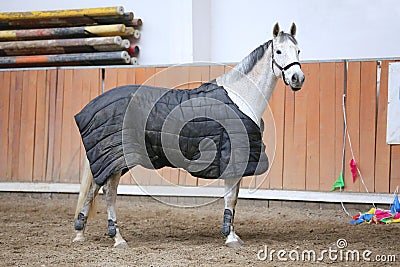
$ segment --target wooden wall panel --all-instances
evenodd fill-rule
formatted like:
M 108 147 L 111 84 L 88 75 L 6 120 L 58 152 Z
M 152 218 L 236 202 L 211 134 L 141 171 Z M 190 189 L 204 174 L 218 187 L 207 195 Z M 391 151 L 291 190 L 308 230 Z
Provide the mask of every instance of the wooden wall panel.
M 83 159 L 85 155 L 73 117 L 85 105 L 92 99 L 101 93 L 102 71 L 105 73 L 104 90 L 126 84 L 147 84 L 181 89 L 198 87 L 202 82 L 213 79 L 229 70 L 231 66 L 214 65 L 210 66 L 183 66 L 171 68 L 131 68 L 87 69 L 28 70 L 0 72 L 0 153 L 2 160 L 0 164 L 0 181 L 22 181 L 79 182 Z M 267 174 L 252 178 L 244 179 L 242 185 L 248 187 L 329 191 L 338 176 L 342 165 L 343 128 L 342 105 L 342 98 L 344 86 L 344 62 L 303 64 L 303 70 L 306 75 L 306 83 L 301 91 L 294 93 L 280 81 L 270 101 L 271 112 L 264 114 L 265 123 L 264 140 L 267 145 L 267 152 L 270 159 L 270 169 Z M 348 66 L 347 81 L 347 119 L 355 156 L 369 191 L 382 192 L 393 191 L 400 182 L 400 146 L 390 146 L 386 144 L 387 89 L 388 62 L 384 61 L 382 65 L 380 89 L 377 97 L 376 78 L 377 62 L 350 62 Z M 182 170 L 166 168 L 158 171 L 147 170 L 138 168 L 134 176 L 140 185 L 161 185 L 178 184 L 184 186 L 223 186 L 223 181 L 198 179 Z M 346 191 L 360 192 L 365 190 L 359 181 L 353 185 L 349 165 L 351 157 L 347 141 L 345 165 Z M 121 180 L 123 184 L 134 184 L 133 180 L 129 174 Z M 272 162 L 273 152 L 275 156 Z
M 0 75 L 0 160 L 0 181 L 6 181 L 10 179 L 10 176 L 7 171 L 8 155 L 8 128 L 10 113 L 9 114 L 10 94 L 10 72 L 1 72 Z
M 305 190 L 306 154 L 306 93 L 305 94 L 307 88 L 303 88 L 302 90 L 296 93 L 287 90 L 285 102 L 285 125 L 284 148 L 284 161 L 283 184 L 283 189 L 292 189 Z
M 193 89 L 199 87 L 201 84 L 210 80 L 210 66 L 191 66 L 193 67 L 189 67 L 189 82 L 188 87 L 189 89 Z
M 256 184 L 261 186 L 260 188 L 283 189 L 283 169 L 284 159 L 283 155 L 284 147 L 285 107 L 285 96 L 288 89 L 285 85 L 282 80 L 279 80 L 277 84 L 274 92 L 271 97 L 269 105 L 270 109 L 262 116 L 265 124 L 264 128 L 263 139 L 265 141 L 267 154 L 270 166 L 267 175 L 258 175 Z
M 142 84 L 152 86 L 154 86 L 154 75 L 156 72 L 156 68 L 154 67 L 150 67 L 146 68 L 139 68 L 135 69 L 135 83 L 138 84 Z
M 58 72 L 55 70 L 49 70 L 47 76 L 47 80 L 46 85 L 48 88 L 48 123 L 49 121 L 48 130 L 48 142 L 46 163 L 46 167 L 45 180 L 50 182 L 54 179 L 53 175 L 53 171 L 55 151 L 55 137 L 56 127 L 55 129 L 56 123 L 56 111 L 57 89 L 57 84 Z
M 8 169 L 8 173 L 10 173 L 12 180 L 16 181 L 19 177 L 18 169 L 19 163 L 20 132 L 21 124 L 21 114 L 22 98 L 23 76 L 23 71 L 11 71 L 10 92 L 10 107 L 9 134 L 9 138 L 8 142 L 9 146 L 8 153 L 8 161 L 7 165 Z
M 7 152 L 6 170 L 6 174 L 5 178 L 9 180 L 13 180 L 13 172 L 12 174 L 13 168 L 13 145 L 14 125 L 15 123 L 14 118 L 16 99 L 15 97 L 17 89 L 15 84 L 16 80 L 16 72 L 10 70 L 9 75 L 9 82 L 3 84 L 5 90 L 5 85 L 9 85 L 9 90 L 8 94 L 9 98 L 8 109 L 8 116 L 7 123 L 5 126 L 7 130 L 6 132 Z
M 118 76 L 118 86 L 135 84 L 136 80 L 135 73 L 136 75 L 135 69 L 127 68 L 122 68 L 119 73 Z
M 189 67 L 185 66 L 170 66 L 172 67 L 160 68 L 156 68 L 156 73 L 154 77 L 155 81 L 155 86 L 173 89 L 183 88 L 187 88 L 187 87 L 189 80 Z
M 104 81 L 104 92 L 105 92 L 113 88 L 117 87 L 118 81 L 118 74 L 120 70 L 119 68 L 109 68 L 111 69 L 106 69 L 104 70 L 105 74 Z
M 209 79 L 212 80 L 225 73 L 225 66 L 223 65 L 211 65 L 209 71 Z
M 294 92 L 288 89 L 286 93 L 285 106 L 285 119 L 284 142 L 283 187 L 285 189 L 305 190 L 306 186 L 307 158 L 307 148 L 314 149 L 312 141 L 308 147 L 307 132 L 307 120 L 315 120 L 315 114 L 313 119 L 306 114 L 313 112 L 313 108 L 317 105 L 312 95 L 316 94 L 314 90 L 318 90 L 318 83 L 312 80 L 306 81 L 303 87 L 300 91 Z M 314 64 L 303 64 L 302 69 L 307 78 L 315 74 L 315 70 L 318 66 Z
M 335 138 L 336 108 L 337 108 L 336 101 L 336 63 L 320 63 L 319 90 L 320 90 L 319 97 L 319 106 L 320 110 L 319 119 L 319 146 L 320 144 L 319 153 L 319 190 L 324 191 L 329 191 L 337 178 L 335 171 L 337 166 L 335 163 L 335 155 L 336 143 L 341 142 L 341 138 L 337 139 Z M 339 110 L 341 110 L 341 106 L 339 105 Z
M 104 91 L 107 91 L 113 88 L 120 86 L 134 84 L 136 83 L 135 74 L 135 69 L 129 68 L 108 68 L 104 70 L 105 72 L 104 87 Z
M 358 161 L 359 159 L 359 139 L 360 133 L 359 129 L 360 121 L 360 98 L 361 86 L 360 82 L 361 76 L 361 62 L 349 62 L 348 67 L 347 83 L 346 102 L 347 127 L 350 137 L 354 154 L 355 160 Z M 349 163 L 352 158 L 351 152 L 348 140 L 347 139 L 345 162 L 345 172 L 344 174 L 346 187 L 346 191 L 358 192 L 360 187 L 360 183 L 358 178 L 353 184 Z
M 75 102 L 80 101 L 80 93 L 75 86 L 80 86 L 75 83 L 74 74 L 74 69 L 66 69 L 61 71 L 65 72 L 64 73 L 64 81 L 63 79 L 64 87 L 63 103 L 62 116 L 61 148 L 60 169 L 60 182 L 76 181 L 75 182 L 79 179 L 79 172 L 76 171 L 76 165 L 75 144 L 73 144 L 73 139 L 74 141 L 72 130 L 74 126 L 73 117 L 74 113 L 73 110 Z
M 377 115 L 377 124 L 375 145 L 376 147 L 375 170 L 375 192 L 389 192 L 390 188 L 390 161 L 391 157 L 390 146 L 386 144 L 387 117 L 388 95 L 388 61 L 383 61 L 381 66 L 380 83 L 380 87 L 378 100 Z
M 35 121 L 34 140 L 33 171 L 33 181 L 44 181 L 46 174 L 46 169 L 48 146 L 48 127 L 49 123 L 48 119 L 49 111 L 49 88 L 47 85 L 47 78 L 48 70 L 39 70 L 37 74 L 36 91 L 36 107 L 35 116 L 34 123 Z
M 305 74 L 308 78 L 308 82 L 302 90 L 305 90 L 306 100 L 304 104 L 306 107 L 306 138 L 305 142 L 306 150 L 306 162 L 305 185 L 305 190 L 319 190 L 320 184 L 320 112 L 320 74 L 319 63 L 314 63 L 310 64 L 307 64 L 305 70 Z M 325 106 L 321 106 L 321 108 L 326 108 Z
M 360 104 L 360 135 L 359 168 L 368 191 L 374 190 L 375 185 L 375 181 L 374 177 L 375 173 L 375 150 L 376 128 L 376 92 L 377 61 L 370 61 L 368 62 L 361 62 L 361 81 Z M 365 192 L 366 190 L 362 184 L 360 186 L 360 191 Z
M 18 177 L 20 181 L 32 181 L 33 169 L 34 141 L 35 124 L 36 98 L 36 93 L 37 71 L 27 71 L 23 71 L 22 105 L 21 108 L 21 120 L 20 137 L 19 156 Z
M 294 141 L 294 125 L 295 117 L 294 119 L 295 109 L 295 97 L 294 93 L 287 90 L 285 99 L 285 103 L 284 110 L 285 108 L 284 129 L 284 152 L 283 159 L 284 157 L 283 172 L 283 189 L 288 189 L 292 188 L 292 181 L 297 177 L 296 168 L 296 160 L 297 162 L 296 155 L 297 151 L 295 150 Z M 300 181 L 301 184 L 304 181 Z
M 59 69 L 57 77 L 57 87 L 56 85 L 57 90 L 55 94 L 55 103 L 53 112 L 54 112 L 54 124 L 54 134 L 53 157 L 53 164 L 49 168 L 48 175 L 49 173 L 48 179 L 50 179 L 54 182 L 60 182 L 60 171 L 62 150 L 61 149 L 61 143 L 63 131 L 62 132 L 63 118 L 64 94 L 64 81 L 65 71 Z M 50 173 L 50 168 L 52 169 Z
M 335 139 L 335 151 L 334 160 L 331 164 L 335 166 L 334 168 L 335 172 L 334 173 L 334 179 L 327 186 L 330 191 L 334 183 L 339 176 L 342 170 L 343 152 L 343 134 L 344 129 L 343 108 L 342 106 L 345 83 L 344 77 L 345 67 L 345 62 L 340 62 L 335 64 L 335 96 L 334 100 L 335 104 L 335 134 L 333 135 Z M 325 187 L 321 187 L 322 191 Z M 321 179 L 325 179 L 323 176 Z M 324 119 L 323 117 L 320 119 Z
M 8 138 L 10 111 L 10 92 L 11 72 L 0 72 L 0 160 L 0 181 L 8 181 L 11 177 L 10 173 L 8 173 L 8 166 L 7 168 L 8 160 L 8 148 L 9 150 Z

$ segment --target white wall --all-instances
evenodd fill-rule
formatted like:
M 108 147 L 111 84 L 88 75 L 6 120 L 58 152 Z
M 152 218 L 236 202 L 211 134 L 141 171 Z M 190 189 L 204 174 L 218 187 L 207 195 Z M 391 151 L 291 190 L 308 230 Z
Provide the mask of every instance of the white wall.
M 400 56 L 400 2 L 396 0 L 291 0 L 274 1 L 256 0 L 245 1 L 231 0 L 212 1 L 212 59 L 216 61 L 236 61 L 260 43 L 270 38 L 274 22 L 279 21 L 282 27 L 287 31 L 294 20 L 298 27 L 298 39 L 301 50 L 301 59 L 333 59 L 383 57 L 393 57 Z
M 306 60 L 315 59 L 320 60 L 329 59 L 394 57 L 400 56 L 400 24 L 398 20 L 400 16 L 400 5 L 397 0 L 301 0 L 283 0 L 279 1 L 261 0 L 137 0 L 133 1 L 127 0 L 112 1 L 106 0 L 69 1 L 61 0 L 43 1 L 14 0 L 0 2 L 0 11 L 19 11 L 92 7 L 122 5 L 128 11 L 133 11 L 139 17 L 143 19 L 142 36 L 139 44 L 142 48 L 139 60 L 141 64 L 169 64 L 199 61 L 230 62 L 238 61 L 260 44 L 270 39 L 273 24 L 278 20 L 284 29 L 288 29 L 293 20 L 298 24 L 298 38 L 302 52 L 301 59 Z
M 49 10 L 115 6 L 123 6 L 126 12 L 133 11 L 136 17 L 143 19 L 142 35 L 138 44 L 141 49 L 139 60 L 139 64 L 160 64 L 184 62 L 192 62 L 193 53 L 192 48 L 192 4 L 191 0 L 122 0 L 115 1 L 107 0 L 87 0 L 79 1 L 57 0 L 44 1 L 40 0 L 5 0 L 0 2 L 0 12 L 15 11 Z

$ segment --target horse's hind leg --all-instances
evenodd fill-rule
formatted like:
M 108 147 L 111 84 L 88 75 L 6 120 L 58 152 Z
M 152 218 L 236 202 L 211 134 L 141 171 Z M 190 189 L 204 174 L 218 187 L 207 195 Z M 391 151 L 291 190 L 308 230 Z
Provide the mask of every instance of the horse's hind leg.
M 100 188 L 100 186 L 95 183 L 93 179 L 93 176 L 91 172 L 88 160 L 86 160 L 84 166 L 81 182 L 80 190 L 75 215 L 75 219 L 74 227 L 76 231 L 76 236 L 73 242 L 84 241 L 84 232 L 89 214 L 93 214 L 95 209 L 94 200 Z
M 105 195 L 107 205 L 108 223 L 108 235 L 114 238 L 115 242 L 113 247 L 123 247 L 127 246 L 127 242 L 123 239 L 117 224 L 116 209 L 115 207 L 117 195 L 117 188 L 121 177 L 121 173 L 119 173 L 109 178 L 106 184 L 103 188 Z
M 84 233 L 88 217 L 89 217 L 90 210 L 92 206 L 92 204 L 100 188 L 100 186 L 95 183 L 92 183 L 84 201 L 82 208 L 79 209 L 79 214 L 78 212 L 74 226 L 74 227 L 76 231 L 76 236 L 73 242 L 80 242 L 84 241 Z
M 237 179 L 225 179 L 225 197 L 224 195 L 225 205 L 224 216 L 223 221 L 222 232 L 226 238 L 225 244 L 229 247 L 238 248 L 240 247 L 245 243 L 235 234 L 233 225 L 234 223 L 235 208 L 237 201 L 240 185 L 241 178 Z

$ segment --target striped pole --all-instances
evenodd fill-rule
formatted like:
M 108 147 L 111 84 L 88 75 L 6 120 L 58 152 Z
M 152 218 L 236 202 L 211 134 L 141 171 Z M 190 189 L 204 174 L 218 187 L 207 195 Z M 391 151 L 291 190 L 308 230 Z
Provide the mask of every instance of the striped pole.
M 81 15 L 59 16 L 60 17 L 55 16 L 50 18 L 46 18 L 47 13 L 41 16 L 39 14 L 37 17 L 33 16 L 26 16 L 19 19 L 6 19 L 6 16 L 0 16 L 0 29 L 4 30 L 11 29 L 25 29 L 57 27 L 61 25 L 68 27 L 77 26 L 101 25 L 112 24 L 124 24 L 127 26 L 133 26 L 133 19 L 134 15 L 132 11 L 118 15 L 103 15 L 99 16 L 95 14 L 94 15 L 86 14 Z
M 126 29 L 127 27 L 123 24 L 114 24 L 112 25 L 84 26 L 78 27 L 53 28 L 35 29 L 10 30 L 6 30 L 0 31 L 0 41 L 24 40 L 39 39 L 48 39 L 71 38 L 83 37 L 96 36 L 126 36 Z M 132 32 L 130 35 L 133 35 L 133 29 Z
M 9 55 L 23 55 L 56 54 L 86 52 L 103 51 L 117 51 L 128 50 L 130 46 L 129 40 L 124 40 L 119 36 L 115 36 L 113 37 L 103 37 L 89 38 L 67 39 L 43 40 L 8 42 L 0 42 L 0 56 Z
M 22 56 L 0 57 L 0 67 L 17 67 L 38 66 L 71 65 L 88 65 L 111 64 L 131 64 L 131 58 L 127 51 L 121 51 L 117 52 L 108 52 L 88 53 L 72 54 L 56 55 Z
M 122 38 L 119 36 L 114 36 L 112 37 L 106 37 L 84 38 L 69 39 L 41 40 L 24 41 L 12 42 L 0 42 L 0 50 L 12 49 L 25 50 L 23 49 L 36 48 L 59 47 L 86 46 L 107 45 L 117 45 L 121 46 L 122 42 Z
M 119 16 L 124 15 L 124 8 L 121 6 L 116 6 L 112 7 L 89 8 L 81 9 L 56 10 L 44 11 L 19 12 L 0 12 L 0 22 L 7 22 L 13 20 L 41 20 L 59 18 L 68 18 L 88 16 L 92 17 L 103 16 Z

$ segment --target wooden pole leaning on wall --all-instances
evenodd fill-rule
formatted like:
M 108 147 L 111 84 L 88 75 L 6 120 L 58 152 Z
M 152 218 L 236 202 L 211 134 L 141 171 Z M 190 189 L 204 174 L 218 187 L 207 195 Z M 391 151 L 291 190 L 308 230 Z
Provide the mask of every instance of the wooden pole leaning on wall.
M 111 37 L 100 37 L 88 38 L 66 39 L 44 40 L 23 41 L 13 42 L 0 42 L 0 56 L 9 55 L 7 56 L 26 55 L 53 54 L 88 52 L 103 51 L 117 51 L 128 50 L 130 47 L 130 43 L 128 40 L 124 40 L 119 36 L 115 36 Z
M 32 48 L 60 47 L 81 46 L 111 45 L 122 45 L 122 38 L 119 36 L 114 36 L 112 37 L 99 37 L 87 38 L 65 39 L 43 40 L 22 41 L 16 42 L 0 42 L 0 50 L 11 49 L 20 49 L 20 50 Z
M 132 21 L 132 25 L 134 26 L 138 26 L 138 27 L 142 26 L 143 23 L 141 19 L 139 18 L 134 18 Z
M 134 19 L 134 15 L 133 12 L 118 12 L 118 8 L 123 11 L 123 7 L 114 7 L 110 8 L 105 8 L 84 9 L 78 10 L 82 12 L 74 12 L 75 10 L 38 11 L 28 12 L 6 12 L 0 13 L 0 30 L 44 28 L 55 27 L 62 25 L 66 27 L 98 25 L 119 24 L 123 24 L 127 26 L 135 26 L 134 23 L 141 23 L 140 19 Z M 104 13 L 100 10 L 105 10 Z M 60 13 L 60 16 L 55 15 Z M 38 14 L 35 16 L 31 14 Z
M 85 53 L 73 54 L 51 55 L 22 56 L 0 57 L 0 67 L 5 68 L 39 66 L 52 66 L 57 65 L 57 66 L 80 65 L 91 65 L 124 64 L 132 64 L 131 59 L 127 51 L 118 51 L 116 52 L 105 52 Z
M 132 27 L 126 27 L 125 30 L 126 31 L 122 34 L 120 35 L 125 37 L 134 36 L 135 29 Z
M 124 8 L 121 6 L 116 6 L 112 7 L 89 8 L 81 9 L 57 10 L 41 11 L 19 12 L 0 12 L 0 22 L 6 22 L 14 20 L 38 20 L 58 18 L 68 18 L 88 16 L 90 17 L 109 16 L 120 16 L 124 15 Z
M 129 51 L 130 45 L 129 47 L 130 42 L 128 40 L 124 40 L 120 45 L 114 44 L 99 45 L 87 46 L 82 46 L 60 47 L 54 47 L 32 48 L 28 48 L 24 50 L 18 50 L 8 49 L 0 52 L 0 56 L 9 56 L 32 55 L 48 55 L 57 54 L 80 53 L 100 52 L 113 51 Z
M 135 56 L 139 54 L 140 50 L 139 46 L 135 45 L 131 45 L 128 50 L 128 52 L 131 56 Z
M 87 37 L 96 36 L 100 37 L 113 36 L 127 36 L 126 28 L 128 28 L 123 24 L 113 24 L 111 25 L 82 26 L 78 27 L 52 28 L 36 29 L 7 30 L 0 31 L 0 41 L 26 40 L 39 39 L 55 39 L 70 38 Z M 129 30 L 128 34 L 133 35 L 133 28 L 131 34 Z

